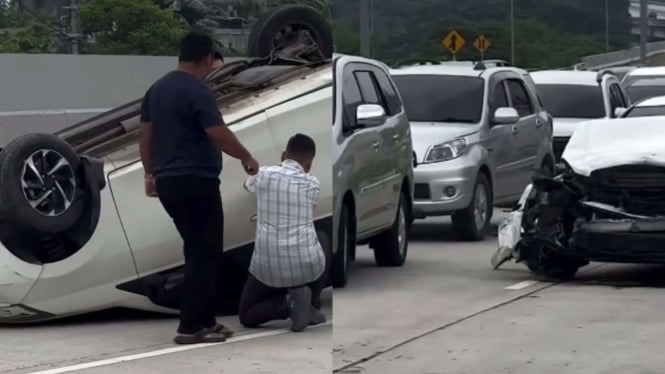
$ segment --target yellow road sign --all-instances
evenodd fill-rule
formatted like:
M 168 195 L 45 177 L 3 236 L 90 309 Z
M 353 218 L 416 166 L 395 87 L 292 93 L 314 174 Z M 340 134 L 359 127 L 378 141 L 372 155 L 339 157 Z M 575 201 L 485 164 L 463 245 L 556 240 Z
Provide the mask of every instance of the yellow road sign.
M 466 43 L 463 37 L 456 31 L 452 30 L 442 41 L 444 47 L 450 51 L 454 55 L 460 52 Z
M 489 40 L 484 36 L 486 35 L 481 35 L 474 41 L 474 45 L 477 50 L 481 53 L 485 52 L 490 48 L 491 44 Z

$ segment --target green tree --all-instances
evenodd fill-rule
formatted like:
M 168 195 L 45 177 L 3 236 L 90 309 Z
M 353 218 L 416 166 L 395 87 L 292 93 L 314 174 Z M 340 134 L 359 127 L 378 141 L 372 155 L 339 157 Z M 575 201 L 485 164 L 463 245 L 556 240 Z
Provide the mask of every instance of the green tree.
M 18 3 L 15 1 L 6 1 L 0 0 L 0 53 L 50 53 L 59 52 L 62 46 L 58 37 L 62 35 L 56 25 L 56 20 L 51 17 L 37 15 L 28 19 L 21 16 L 18 10 Z
M 179 41 L 188 30 L 185 24 L 177 17 L 171 8 L 163 9 L 151 0 L 92 0 L 81 7 L 81 29 L 83 33 L 94 36 L 94 42 L 84 44 L 85 53 L 101 54 L 148 55 L 172 55 L 177 54 Z

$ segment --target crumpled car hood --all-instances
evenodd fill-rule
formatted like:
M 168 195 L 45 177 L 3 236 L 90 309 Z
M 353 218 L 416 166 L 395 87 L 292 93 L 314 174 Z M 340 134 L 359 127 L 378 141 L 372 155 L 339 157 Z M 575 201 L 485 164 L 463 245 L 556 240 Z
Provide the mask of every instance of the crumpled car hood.
M 644 164 L 658 166 L 665 166 L 665 116 L 655 116 L 653 117 L 645 117 L 593 120 L 580 123 L 568 143 L 562 157 L 576 174 L 588 177 L 593 171 L 622 165 L 629 165 Z

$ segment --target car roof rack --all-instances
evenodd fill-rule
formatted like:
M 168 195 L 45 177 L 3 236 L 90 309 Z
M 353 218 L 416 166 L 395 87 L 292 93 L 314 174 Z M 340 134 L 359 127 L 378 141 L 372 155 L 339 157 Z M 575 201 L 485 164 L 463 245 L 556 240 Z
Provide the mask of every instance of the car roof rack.
M 615 76 L 614 72 L 610 71 L 612 70 L 603 69 L 598 72 L 597 75 L 596 79 L 598 83 L 600 83 L 605 75 L 610 75 Z

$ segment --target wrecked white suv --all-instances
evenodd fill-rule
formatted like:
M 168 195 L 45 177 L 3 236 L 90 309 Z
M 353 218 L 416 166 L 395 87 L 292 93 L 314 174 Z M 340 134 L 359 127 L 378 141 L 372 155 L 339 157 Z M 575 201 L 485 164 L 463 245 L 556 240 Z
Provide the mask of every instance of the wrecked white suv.
M 582 123 L 571 138 L 563 154 L 564 170 L 555 178 L 536 178 L 526 189 L 516 208 L 499 227 L 499 248 L 492 258 L 492 265 L 496 268 L 511 258 L 524 263 L 535 274 L 551 278 L 569 278 L 591 261 L 625 263 L 665 263 L 665 137 L 665 116 L 595 120 Z

